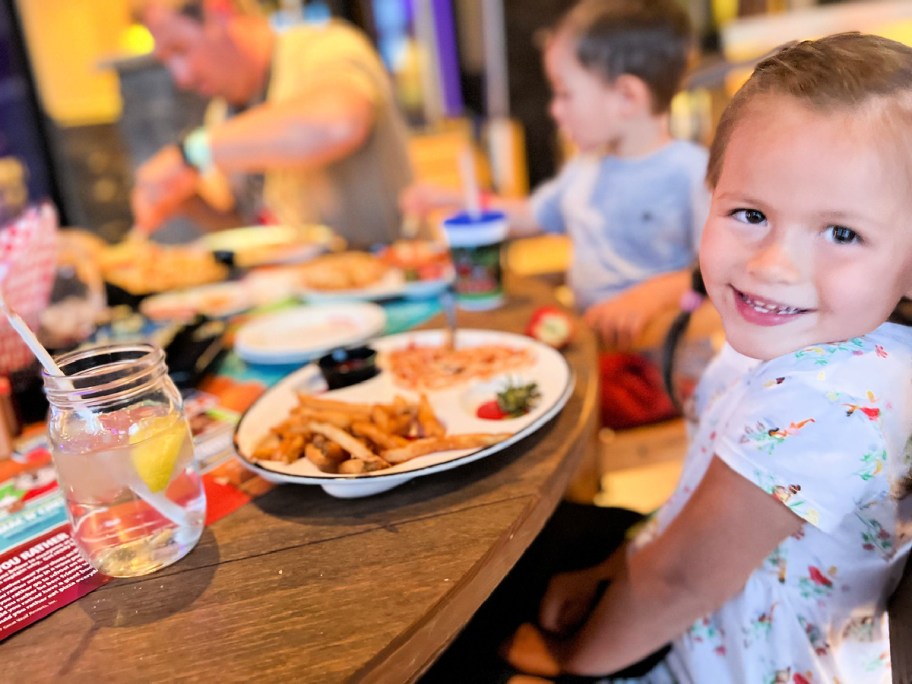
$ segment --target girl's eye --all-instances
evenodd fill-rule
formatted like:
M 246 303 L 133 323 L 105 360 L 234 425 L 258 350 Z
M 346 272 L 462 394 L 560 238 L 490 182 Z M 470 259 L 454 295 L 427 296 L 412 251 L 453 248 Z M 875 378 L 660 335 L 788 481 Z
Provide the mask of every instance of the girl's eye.
M 861 238 L 855 231 L 847 227 L 835 225 L 827 227 L 828 238 L 833 242 L 839 244 L 850 244 L 860 242 Z
M 761 211 L 754 209 L 739 209 L 731 212 L 731 216 L 737 220 L 746 223 L 754 225 L 760 224 L 766 222 L 766 217 Z

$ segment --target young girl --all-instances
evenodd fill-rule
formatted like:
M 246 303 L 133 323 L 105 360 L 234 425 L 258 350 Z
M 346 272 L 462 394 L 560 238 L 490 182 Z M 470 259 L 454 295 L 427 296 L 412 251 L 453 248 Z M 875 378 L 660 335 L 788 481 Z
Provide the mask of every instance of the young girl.
M 912 289 L 912 48 L 875 36 L 841 34 L 788 47 L 761 63 L 724 113 L 710 155 L 708 178 L 713 189 L 712 209 L 701 242 L 700 263 L 709 296 L 721 314 L 729 346 L 707 370 L 696 393 L 700 419 L 677 491 L 631 544 L 596 567 L 555 576 L 540 605 L 539 626 L 522 625 L 505 651 L 511 664 L 522 671 L 551 677 L 561 672 L 591 675 L 617 671 L 671 641 L 672 649 L 650 678 L 655 681 L 712 682 L 890 682 L 890 666 L 885 607 L 912 545 L 911 451 L 907 445 L 912 429 L 912 330 L 887 320 Z M 608 589 L 596 600 L 598 587 L 608 581 Z

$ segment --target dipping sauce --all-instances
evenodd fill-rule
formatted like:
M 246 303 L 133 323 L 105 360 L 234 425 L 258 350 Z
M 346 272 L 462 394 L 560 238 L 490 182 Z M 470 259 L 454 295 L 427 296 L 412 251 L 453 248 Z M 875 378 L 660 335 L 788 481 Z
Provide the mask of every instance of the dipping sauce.
M 336 349 L 320 358 L 317 363 L 329 389 L 336 389 L 356 384 L 375 376 L 379 372 L 376 364 L 377 354 L 375 350 L 366 346 Z

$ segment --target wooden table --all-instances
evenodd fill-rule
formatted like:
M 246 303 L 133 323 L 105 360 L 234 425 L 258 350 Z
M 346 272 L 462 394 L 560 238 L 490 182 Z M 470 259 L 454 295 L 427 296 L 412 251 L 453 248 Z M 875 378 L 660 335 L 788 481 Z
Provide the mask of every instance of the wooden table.
M 595 431 L 597 388 L 594 337 L 582 327 L 566 356 L 576 375 L 576 388 L 565 409 L 543 429 L 501 453 L 449 471 L 417 479 L 381 495 L 354 500 L 334 499 L 315 486 L 281 485 L 206 529 L 197 548 L 182 561 L 149 577 L 113 581 L 0 644 L 0 663 L 9 681 L 172 681 L 179 678 L 209 681 L 391 682 L 397 684 L 417 679 L 457 633 L 535 537 L 561 497 Z M 551 288 L 537 280 L 515 279 L 508 281 L 509 304 L 489 314 L 460 312 L 460 326 L 519 331 L 535 307 L 551 300 Z M 427 327 L 440 327 L 443 319 L 437 318 Z

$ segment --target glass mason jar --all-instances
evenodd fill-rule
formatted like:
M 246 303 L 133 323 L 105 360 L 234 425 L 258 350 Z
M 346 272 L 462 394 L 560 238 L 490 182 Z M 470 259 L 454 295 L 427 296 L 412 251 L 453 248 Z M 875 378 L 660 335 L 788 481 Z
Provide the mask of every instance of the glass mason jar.
M 89 562 L 102 573 L 117 577 L 141 576 L 178 561 L 194 547 L 202 532 L 205 515 L 205 495 L 195 458 L 190 430 L 182 409 L 182 398 L 168 375 L 163 350 L 150 344 L 121 344 L 81 349 L 56 357 L 64 376 L 43 375 L 44 389 L 49 402 L 48 435 L 60 486 L 64 494 L 74 542 Z

